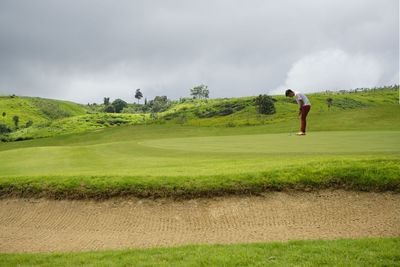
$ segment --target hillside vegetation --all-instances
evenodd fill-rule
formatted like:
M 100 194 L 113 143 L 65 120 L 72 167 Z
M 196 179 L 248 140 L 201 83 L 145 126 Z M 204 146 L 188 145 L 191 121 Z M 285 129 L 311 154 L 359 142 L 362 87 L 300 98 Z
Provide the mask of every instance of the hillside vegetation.
M 162 124 L 203 127 L 228 127 L 266 125 L 272 124 L 279 128 L 281 124 L 286 126 L 297 114 L 298 106 L 295 100 L 280 96 L 273 96 L 276 113 L 269 115 L 259 113 L 255 104 L 255 97 L 234 98 L 226 99 L 183 99 L 171 102 L 166 111 L 155 113 L 106 113 L 100 112 L 104 107 L 100 105 L 93 109 L 69 102 L 36 98 L 10 97 L 0 97 L 0 109 L 6 110 L 7 114 L 4 121 L 11 128 L 13 124 L 13 114 L 20 116 L 20 125 L 26 125 L 27 121 L 32 121 L 33 125 L 26 127 L 21 127 L 11 132 L 3 135 L 2 140 L 7 141 L 30 139 L 90 131 L 95 131 L 116 126 Z M 339 113 L 351 110 L 358 112 L 357 116 L 366 117 L 362 112 L 367 112 L 369 116 L 376 112 L 381 113 L 390 106 L 396 105 L 398 101 L 398 86 L 360 91 L 306 94 L 312 103 L 312 117 L 330 119 L 340 118 Z M 337 126 L 343 129 L 341 123 L 352 123 L 347 116 L 345 122 L 341 122 Z M 328 108 L 328 99 L 333 100 Z M 326 130 L 327 125 L 320 130 Z M 137 107 L 141 105 L 133 104 Z
M 35 127 L 46 127 L 52 121 L 64 118 L 86 114 L 88 110 L 85 106 L 66 101 L 46 99 L 35 97 L 22 97 L 13 95 L 11 96 L 0 96 L 0 124 L 13 131 L 20 129 L 20 130 Z M 18 122 L 16 126 L 14 118 L 16 115 L 18 118 Z

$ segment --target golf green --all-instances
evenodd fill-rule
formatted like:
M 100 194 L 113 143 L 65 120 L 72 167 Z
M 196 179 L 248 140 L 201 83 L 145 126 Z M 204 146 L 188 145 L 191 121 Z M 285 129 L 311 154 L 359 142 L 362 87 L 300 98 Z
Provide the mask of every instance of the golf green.
M 140 143 L 143 145 L 159 148 L 190 151 L 212 152 L 261 153 L 269 154 L 290 153 L 353 153 L 400 152 L 400 142 L 397 140 L 400 135 L 400 131 L 371 131 L 367 132 L 355 131 L 345 131 L 341 132 L 319 132 L 311 133 L 306 136 L 300 136 L 284 134 L 243 135 L 237 136 L 222 136 L 162 139 L 147 141 Z
M 124 175 L 137 176 L 187 176 L 250 173 L 268 170 L 273 167 L 282 167 L 289 162 L 293 164 L 303 164 L 318 159 L 356 158 L 374 156 L 395 156 L 400 154 L 400 143 L 398 139 L 400 131 L 345 131 L 341 132 L 315 132 L 301 137 L 284 134 L 270 134 L 173 138 L 151 139 L 142 138 L 137 140 L 88 145 L 56 146 L 30 147 L 0 151 L 0 167 L 2 177 L 20 176 L 63 175 L 112 175 L 119 176 Z

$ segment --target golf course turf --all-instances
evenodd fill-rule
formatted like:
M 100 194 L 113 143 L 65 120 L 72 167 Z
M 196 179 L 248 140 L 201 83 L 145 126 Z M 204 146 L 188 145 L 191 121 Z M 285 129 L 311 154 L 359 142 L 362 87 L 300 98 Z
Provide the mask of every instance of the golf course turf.
M 357 190 L 391 190 L 396 191 L 400 189 L 400 161 L 399 157 L 400 145 L 398 138 L 400 131 L 367 131 L 311 132 L 306 137 L 288 136 L 284 134 L 266 134 L 153 139 L 140 138 L 135 140 L 135 133 L 152 131 L 152 126 L 131 128 L 131 141 L 125 141 L 84 145 L 70 145 L 20 148 L 1 151 L 2 160 L 0 164 L 2 171 L 0 182 L 1 195 L 36 196 L 47 196 L 53 198 L 103 198 L 130 194 L 134 196 L 180 197 L 212 196 L 236 193 L 257 193 L 267 190 L 318 188 L 343 188 Z
M 151 201 L 155 198 L 173 198 L 167 201 L 194 201 L 198 198 L 211 199 L 221 196 L 250 196 L 268 194 L 272 191 L 298 192 L 309 191 L 313 194 L 322 189 L 380 192 L 400 192 L 400 107 L 392 103 L 385 105 L 383 96 L 376 105 L 368 105 L 367 101 L 359 100 L 362 105 L 347 109 L 335 109 L 331 112 L 322 111 L 315 105 L 308 116 L 307 136 L 288 135 L 293 121 L 278 114 L 276 120 L 257 125 L 245 125 L 245 113 L 236 115 L 244 121 L 238 126 L 222 126 L 223 118 L 192 119 L 183 125 L 168 122 L 105 128 L 18 142 L 0 143 L 0 197 L 6 201 L 15 197 L 42 198 L 46 201 L 63 200 L 122 200 L 134 197 Z M 229 245 L 207 245 L 115 251 L 39 254 L 0 254 L 0 265 L 15 266 L 74 266 L 78 265 L 89 266 L 109 265 L 122 266 L 159 266 L 254 265 L 299 265 L 395 266 L 400 262 L 399 239 L 395 233 L 392 238 L 379 238 L 352 240 L 297 241 L 285 243 L 241 244 Z M 211 124 L 218 120 L 217 127 L 197 127 Z M 43 221 L 51 215 L 45 215 L 38 221 Z
M 400 259 L 400 238 L 376 238 L 355 240 L 347 239 L 328 241 L 295 241 L 284 243 L 266 243 L 223 245 L 203 245 L 135 250 L 109 251 L 86 252 L 80 253 L 27 254 L 0 254 L 0 265 L 11 266 L 117 266 L 395 266 L 398 266 Z
M 336 127 L 342 131 L 319 131 L 327 121 L 310 120 L 310 130 L 306 136 L 288 136 L 286 132 L 279 133 L 279 129 L 286 127 L 290 121 L 273 125 L 226 128 L 214 127 L 187 127 L 168 125 L 153 125 L 131 126 L 107 129 L 100 131 L 18 142 L 0 144 L 0 195 L 5 196 L 41 197 L 78 199 L 91 198 L 97 199 L 129 195 L 140 197 L 181 197 L 185 198 L 234 194 L 256 194 L 267 190 L 335 188 L 375 191 L 400 191 L 400 143 L 397 138 L 400 136 L 398 115 L 387 117 L 384 112 L 378 112 L 376 107 L 336 114 L 330 118 L 334 122 L 336 117 L 346 115 L 347 120 L 353 121 L 352 127 L 360 114 L 365 115 L 370 113 L 374 116 L 381 115 L 379 119 L 380 129 L 366 127 L 356 131 L 344 124 Z M 398 106 L 391 106 L 381 108 L 386 111 L 398 112 Z M 358 120 L 362 126 L 364 120 Z

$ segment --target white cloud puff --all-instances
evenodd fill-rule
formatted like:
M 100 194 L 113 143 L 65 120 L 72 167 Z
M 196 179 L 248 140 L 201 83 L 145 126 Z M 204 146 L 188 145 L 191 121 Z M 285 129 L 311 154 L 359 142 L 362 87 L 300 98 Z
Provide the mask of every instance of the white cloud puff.
M 379 60 L 370 55 L 361 53 L 351 54 L 339 49 L 328 49 L 322 51 L 316 52 L 305 56 L 293 64 L 288 72 L 285 83 L 277 88 L 273 93 L 282 93 L 283 89 L 290 88 L 304 92 L 314 92 L 324 90 L 335 90 L 368 87 L 373 87 L 378 85 L 383 73 L 383 67 Z

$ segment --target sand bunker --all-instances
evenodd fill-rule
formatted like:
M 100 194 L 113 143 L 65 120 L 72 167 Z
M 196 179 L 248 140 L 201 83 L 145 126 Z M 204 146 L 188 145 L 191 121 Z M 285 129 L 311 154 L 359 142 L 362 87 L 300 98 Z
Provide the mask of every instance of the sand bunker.
M 322 191 L 309 193 L 291 193 L 275 192 L 256 197 L 230 197 L 181 201 L 174 201 L 166 199 L 155 200 L 127 199 L 116 199 L 99 202 L 93 201 L 60 201 L 41 199 L 0 199 L 0 253 L 19 252 L 56 252 L 138 248 L 173 246 L 189 244 L 238 243 L 317 239 L 380 237 L 389 237 L 400 236 L 400 194 L 335 191 Z

